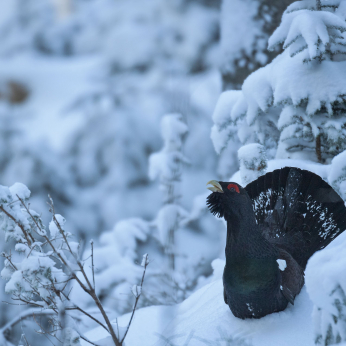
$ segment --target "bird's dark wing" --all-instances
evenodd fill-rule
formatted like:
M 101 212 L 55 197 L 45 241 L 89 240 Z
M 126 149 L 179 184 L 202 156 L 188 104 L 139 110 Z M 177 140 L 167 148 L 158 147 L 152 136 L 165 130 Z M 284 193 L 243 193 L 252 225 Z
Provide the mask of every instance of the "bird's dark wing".
M 332 240 L 346 229 L 346 210 L 344 202 L 336 192 L 319 176 L 311 172 L 291 167 L 286 167 L 266 174 L 246 186 L 246 190 L 253 202 L 253 207 L 260 230 L 266 239 L 287 251 L 298 263 L 304 269 L 307 261 L 314 252 L 327 246 Z
M 286 261 L 286 267 L 284 270 L 280 270 L 281 276 L 281 283 L 280 288 L 282 292 L 285 297 L 293 306 L 294 300 L 296 296 L 300 291 L 304 284 L 304 271 L 288 252 L 282 249 L 279 249 L 279 259 Z

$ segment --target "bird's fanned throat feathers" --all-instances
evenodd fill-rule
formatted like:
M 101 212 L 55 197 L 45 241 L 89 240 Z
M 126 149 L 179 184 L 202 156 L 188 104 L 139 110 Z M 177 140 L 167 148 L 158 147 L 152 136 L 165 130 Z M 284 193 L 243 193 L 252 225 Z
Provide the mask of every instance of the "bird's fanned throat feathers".
M 243 318 L 260 318 L 268 314 L 284 310 L 290 301 L 293 305 L 295 297 L 300 291 L 304 283 L 304 270 L 308 260 L 314 252 L 322 249 L 346 229 L 346 209 L 343 201 L 335 191 L 322 179 L 314 173 L 296 168 L 286 167 L 266 174 L 243 188 L 237 183 L 210 181 L 212 193 L 207 197 L 207 205 L 213 214 L 224 218 L 227 223 L 227 235 L 225 252 L 226 262 L 223 278 L 224 288 L 224 299 L 236 317 Z

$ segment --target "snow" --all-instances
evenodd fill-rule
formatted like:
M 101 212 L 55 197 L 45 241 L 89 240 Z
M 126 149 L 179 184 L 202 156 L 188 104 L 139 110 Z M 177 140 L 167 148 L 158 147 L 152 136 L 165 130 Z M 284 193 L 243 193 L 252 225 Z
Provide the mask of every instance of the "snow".
M 328 44 L 330 41 L 328 30 L 330 28 L 336 29 L 336 28 L 342 32 L 346 30 L 346 25 L 344 21 L 333 13 L 321 11 L 299 10 L 288 14 L 284 14 L 281 24 L 275 31 L 268 41 L 269 49 L 273 49 L 275 45 L 284 41 L 284 48 L 291 46 L 298 38 L 302 37 L 304 41 L 300 42 L 297 50 L 299 51 L 303 49 L 307 46 L 310 59 L 314 59 L 317 55 L 317 54 L 324 53 L 324 46 Z M 289 54 L 293 55 L 297 53 L 291 50 Z M 319 45 L 318 43 L 320 39 L 321 43 Z
M 279 110 L 282 105 L 291 105 L 297 107 L 306 102 L 306 112 L 308 120 L 324 106 L 328 109 L 331 115 L 333 102 L 340 100 L 340 96 L 346 94 L 346 87 L 344 81 L 346 77 L 346 61 L 322 61 L 321 63 L 313 62 L 304 65 L 298 55 L 292 58 L 286 50 L 270 64 L 258 70 L 249 76 L 245 81 L 242 88 L 242 92 L 234 93 L 227 93 L 222 95 L 218 111 L 214 116 L 216 123 L 212 130 L 212 139 L 215 147 L 218 152 L 226 146 L 231 134 L 238 130 L 238 136 L 242 143 L 251 142 L 249 129 L 252 125 L 256 130 L 257 122 L 265 119 L 271 108 Z M 325 117 L 318 121 L 315 126 L 324 126 L 329 119 Z M 273 122 L 277 127 L 278 116 L 274 114 Z M 236 128 L 231 122 L 238 118 Z M 273 128 L 268 129 L 274 136 Z M 243 115 L 246 114 L 245 122 Z M 222 126 L 219 125 L 222 120 Z
M 338 312 L 337 308 L 334 303 L 335 298 L 334 293 L 335 288 L 339 285 L 344 290 L 346 290 L 346 280 L 342 273 L 346 265 L 345 248 L 345 242 L 338 239 L 332 247 L 325 249 L 314 254 L 309 260 L 306 271 L 306 282 L 307 290 L 313 302 L 319 307 L 337 316 Z
M 80 339 L 79 335 L 73 328 L 67 327 L 62 330 L 64 338 L 63 339 L 64 341 L 63 346 L 80 346 Z
M 222 59 L 224 67 L 232 73 L 234 73 L 237 67 L 234 63 L 230 63 L 242 57 L 242 53 L 245 52 L 250 56 L 254 47 L 258 33 L 259 35 L 258 23 L 256 23 L 255 17 L 258 12 L 259 3 L 248 0 L 226 0 L 222 2 L 221 34 Z M 259 43 L 262 40 L 258 40 Z
M 18 195 L 19 199 L 25 200 L 29 198 L 31 193 L 30 191 L 24 184 L 20 183 L 16 183 L 9 188 L 9 189 L 14 199 L 16 200 Z
M 331 168 L 328 177 L 328 181 L 331 186 L 335 189 L 344 200 L 346 200 L 346 186 L 345 182 L 346 174 L 346 150 L 333 158 L 331 164 Z
M 139 218 L 132 218 L 130 219 L 122 220 L 115 225 L 112 231 L 103 233 L 100 238 L 100 242 L 103 246 L 113 248 L 113 251 L 117 251 L 119 255 L 128 258 L 134 259 L 137 257 L 136 250 L 137 242 L 139 241 L 144 242 L 147 238 L 150 231 L 149 224 L 145 221 Z
M 148 254 L 144 254 L 142 259 L 141 266 L 144 267 L 148 265 L 149 263 Z
M 212 343 L 219 338 L 222 332 L 231 337 L 243 339 L 254 346 L 313 346 L 313 326 L 311 318 L 312 304 L 304 288 L 296 298 L 294 306 L 289 306 L 285 311 L 272 314 L 258 320 L 242 320 L 234 317 L 228 307 L 223 300 L 223 287 L 221 278 L 224 262 L 219 260 L 214 265 L 218 269 L 214 269 L 214 277 L 212 282 L 197 291 L 182 303 L 177 306 L 155 306 L 141 309 L 137 311 L 126 340 L 126 345 L 149 345 L 162 346 L 166 344 L 160 335 L 168 339 L 172 337 L 175 344 L 183 344 L 192 332 L 194 334 L 188 346 L 197 346 L 201 344 L 200 337 Z M 95 341 L 106 336 L 106 332 L 101 328 L 97 328 L 86 334 L 88 338 Z M 129 318 L 128 314 L 118 318 L 119 325 L 125 326 Z M 82 346 L 87 344 L 82 341 Z
M 2 80 L 16 80 L 21 81 L 29 88 L 30 92 L 28 100 L 19 107 L 20 112 L 27 114 L 21 125 L 22 125 L 30 140 L 34 142 L 48 141 L 50 145 L 59 150 L 65 147 L 68 137 L 82 125 L 83 121 L 83 115 L 75 111 L 70 110 L 68 116 L 62 116 L 79 96 L 89 92 L 93 89 L 92 79 L 95 69 L 99 68 L 102 60 L 99 56 L 92 56 L 85 58 L 74 58 L 66 59 L 54 57 L 55 58 L 45 59 L 41 57 L 29 55 L 14 57 L 10 60 L 6 59 L 1 59 L 0 68 L 0 76 Z
M 314 65 L 313 63 L 309 66 L 301 63 L 300 59 L 296 57 L 291 58 L 287 52 L 278 57 L 272 63 L 252 74 L 245 82 L 243 88 L 244 93 L 250 98 L 256 108 L 264 110 L 263 101 L 269 98 L 271 94 L 266 94 L 262 97 L 263 91 L 270 87 L 274 101 L 274 105 L 278 105 L 283 102 L 291 102 L 296 106 L 304 99 L 308 100 L 307 113 L 312 115 L 321 108 L 321 103 L 329 104 L 335 101 L 338 97 L 346 92 L 346 86 L 342 81 L 345 77 L 345 62 L 337 62 L 325 61 L 321 62 L 319 66 Z M 309 91 L 313 88 L 314 92 Z
M 53 238 L 57 238 L 60 233 L 60 231 L 56 224 L 54 220 L 52 218 L 52 220 L 49 224 L 49 228 L 51 237 Z M 56 214 L 55 217 L 58 223 L 63 230 L 64 230 L 64 226 L 66 222 L 66 220 L 62 215 L 58 214 Z
M 271 172 L 277 169 L 288 167 L 296 167 L 302 169 L 307 170 L 316 174 L 320 176 L 323 180 L 327 181 L 330 169 L 330 165 L 325 165 L 306 160 L 307 161 L 296 159 L 276 159 L 272 160 L 267 160 L 267 168 L 266 172 Z M 243 186 L 241 178 L 241 173 L 238 171 L 230 177 L 229 181 L 235 182 Z
M 159 152 L 152 154 L 149 159 L 149 176 L 151 180 L 159 178 L 161 182 L 178 179 L 176 178 L 181 174 L 181 163 L 188 163 L 188 160 L 181 151 L 185 135 L 188 131 L 188 127 L 184 122 L 181 114 L 166 114 L 161 121 L 161 133 L 164 143 L 162 150 Z
M 241 147 L 238 151 L 238 156 L 240 164 L 240 171 L 242 182 L 244 186 L 255 180 L 266 172 L 267 164 L 266 149 L 260 144 L 256 143 L 252 143 Z
M 222 149 L 226 146 L 231 136 L 232 131 L 227 127 L 232 123 L 232 119 L 230 117 L 230 111 L 238 100 L 238 99 L 242 91 L 229 90 L 231 91 L 224 91 L 220 96 L 215 107 L 212 118 L 215 124 L 212 129 L 211 136 L 216 152 L 220 153 Z
M 180 149 L 182 146 L 182 138 L 188 131 L 187 125 L 183 122 L 183 118 L 181 114 L 168 114 L 162 117 L 161 124 L 161 130 L 162 136 L 165 142 L 165 146 L 167 149 L 174 150 Z
M 286 269 L 287 265 L 285 260 L 281 259 L 277 259 L 277 262 L 280 270 L 283 271 Z
M 9 188 L 5 186 L 0 185 L 0 201 L 3 203 L 7 203 L 5 202 L 11 198 L 11 197 L 13 198 Z
M 346 263 L 346 255 L 345 250 L 346 238 L 344 233 L 325 249 L 314 254 L 309 260 L 307 265 L 305 278 L 307 291 L 314 305 L 313 315 L 315 336 L 323 341 L 332 338 L 331 342 L 337 342 L 337 334 L 344 341 L 346 337 L 345 330 L 345 321 L 343 317 L 345 312 L 344 300 L 346 289 L 346 282 L 344 274 Z
M 179 224 L 183 221 L 188 218 L 188 212 L 184 210 L 181 206 L 174 204 L 167 204 L 161 208 L 159 212 L 155 221 L 154 221 L 158 229 L 159 233 L 159 237 L 161 244 L 166 245 L 168 244 L 168 237 L 171 230 L 177 228 Z
M 113 318 L 132 310 L 134 298 L 140 295 L 139 306 L 173 304 L 141 308 L 137 311 L 125 345 L 164 345 L 164 337 L 179 345 L 216 344 L 222 333 L 234 339 L 230 344 L 240 344 L 242 339 L 254 346 L 311 346 L 316 336 L 325 338 L 329 325 L 344 338 L 342 321 L 332 322 L 340 312 L 336 307 L 343 291 L 331 287 L 338 284 L 344 291 L 342 247 L 335 243 L 336 254 L 326 249 L 311 259 L 310 278 L 307 287 L 312 303 L 304 287 L 294 306 L 259 320 L 242 321 L 235 318 L 223 301 L 222 283 L 225 222 L 216 221 L 205 209 L 205 183 L 212 179 L 231 180 L 245 185 L 265 172 L 287 166 L 295 166 L 317 173 L 346 198 L 344 153 L 334 157 L 345 143 L 344 109 L 335 112 L 335 101 L 342 105 L 345 93 L 346 64 L 337 54 L 331 62 L 328 51 L 343 50 L 346 1 L 322 0 L 322 5 L 341 5 L 335 10 L 315 11 L 316 0 L 299 1 L 290 5 L 269 44 L 283 42 L 287 50 L 270 64 L 249 76 L 240 90 L 222 92 L 214 110 L 214 104 L 221 89 L 221 77 L 216 64 L 221 62 L 223 71 L 232 75 L 267 63 L 266 36 L 272 16 L 252 0 L 224 0 L 222 4 L 221 33 L 222 47 L 221 58 L 217 40 L 218 14 L 214 2 L 200 1 L 78 1 L 72 1 L 24 0 L 26 8 L 0 0 L 0 35 L 2 39 L 0 73 L 0 163 L 2 184 L 12 185 L 16 181 L 26 182 L 44 213 L 47 191 L 57 198 L 56 208 L 67 218 L 69 228 L 82 233 L 84 238 L 94 237 L 94 267 L 91 267 L 91 249 L 88 245 L 81 256 L 90 279 L 95 268 L 96 290 L 119 333 L 124 335 L 130 315 Z M 7 291 L 29 290 L 20 270 L 30 275 L 44 276 L 43 270 L 52 270 L 53 276 L 63 275 L 52 260 L 42 256 L 45 246 L 38 241 L 28 246 L 20 228 L 7 218 L 1 218 L 1 229 L 6 230 L 6 239 L 13 238 L 17 241 L 14 258 L 19 270 L 13 272 L 7 260 L 1 275 L 8 280 Z M 15 215 L 29 232 L 32 222 L 14 197 L 29 198 L 30 190 L 17 182 L 10 189 L 0 186 L 0 204 Z M 8 81 L 20 82 L 30 92 L 24 103 L 14 105 L 2 98 Z M 322 165 L 311 161 L 316 137 L 322 129 L 333 154 Z M 97 316 L 93 303 L 78 286 L 74 286 L 70 296 L 74 302 Z M 100 346 L 113 344 L 102 328 L 89 331 L 88 336 Z M 307 150 L 288 151 L 292 138 L 301 145 L 300 136 L 308 143 Z M 167 251 L 175 251 L 176 271 L 172 274 L 167 265 Z M 220 159 L 218 164 L 208 135 L 213 120 L 212 141 Z M 51 237 L 58 236 L 59 231 L 53 220 L 49 225 Z M 80 326 L 83 332 L 95 326 L 83 320 Z M 159 180 L 161 191 L 147 177 L 149 156 L 149 178 Z M 76 255 L 81 243 L 71 242 L 72 251 Z M 78 342 L 72 328 L 68 343 Z M 319 265 L 324 272 L 323 283 L 319 285 Z M 148 264 L 143 289 L 140 284 L 144 269 Z M 0 310 L 0 320 L 7 320 L 5 308 Z M 332 225 L 324 220 L 323 236 Z M 285 270 L 286 261 L 278 259 L 279 269 Z M 168 237 L 174 229 L 174 244 L 169 244 Z M 61 215 L 55 215 L 62 227 L 65 222 Z M 160 119 L 163 144 L 160 151 Z M 12 245 L 0 242 L 1 250 Z M 28 25 L 20 26 L 21 15 Z M 12 30 L 6 31 L 3 22 Z

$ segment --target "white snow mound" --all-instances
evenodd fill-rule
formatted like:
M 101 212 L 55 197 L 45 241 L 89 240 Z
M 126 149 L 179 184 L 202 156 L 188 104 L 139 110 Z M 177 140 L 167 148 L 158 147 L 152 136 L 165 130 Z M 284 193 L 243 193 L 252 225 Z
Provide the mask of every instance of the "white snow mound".
M 254 346 L 313 346 L 313 331 L 311 315 L 312 311 L 312 304 L 304 287 L 297 297 L 294 306 L 289 305 L 285 311 L 269 315 L 257 320 L 243 320 L 235 318 L 223 299 L 223 286 L 221 278 L 222 273 L 223 261 L 217 259 L 213 266 L 217 269 L 218 279 L 203 287 L 197 291 L 182 303 L 176 306 L 153 306 L 141 309 L 137 311 L 126 340 L 126 346 L 138 345 L 145 346 L 160 346 L 167 345 L 166 340 L 171 340 L 176 345 L 183 345 L 189 337 L 189 346 L 197 346 L 203 344 L 201 340 L 209 341 L 212 345 L 220 337 L 220 333 L 231 339 L 242 339 L 248 344 Z M 106 337 L 107 332 L 101 327 L 93 330 L 85 335 L 94 342 Z M 119 325 L 125 327 L 129 319 L 129 313 L 118 319 Z M 88 344 L 82 341 L 83 346 Z M 145 282 L 143 288 L 145 291 Z

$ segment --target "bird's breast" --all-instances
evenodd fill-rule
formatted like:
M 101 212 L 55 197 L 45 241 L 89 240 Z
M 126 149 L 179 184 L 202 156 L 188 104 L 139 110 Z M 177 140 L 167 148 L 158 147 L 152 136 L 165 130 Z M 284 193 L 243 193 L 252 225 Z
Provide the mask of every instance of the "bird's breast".
M 243 294 L 247 294 L 254 291 L 263 289 L 277 284 L 278 278 L 278 268 L 274 258 L 262 258 L 258 259 L 254 258 L 238 258 L 235 260 L 228 261 L 225 267 L 223 277 L 224 285 L 233 291 L 236 291 Z

